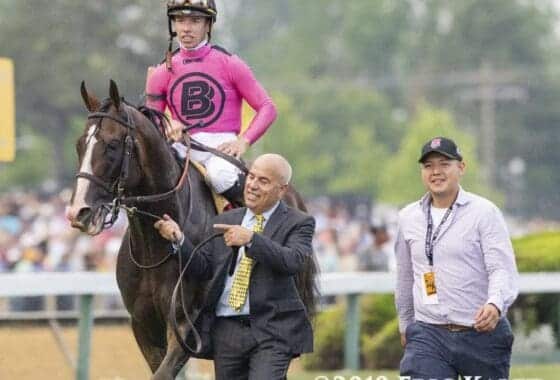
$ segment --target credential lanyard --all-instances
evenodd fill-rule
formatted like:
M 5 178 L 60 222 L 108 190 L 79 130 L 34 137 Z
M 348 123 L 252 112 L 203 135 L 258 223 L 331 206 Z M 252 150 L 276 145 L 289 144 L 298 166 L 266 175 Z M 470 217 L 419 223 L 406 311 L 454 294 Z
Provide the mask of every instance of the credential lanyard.
M 431 213 L 431 205 L 428 209 L 428 223 L 425 244 L 425 252 L 429 262 L 430 267 L 434 266 L 433 265 L 433 251 L 435 243 L 441 231 L 441 229 L 452 212 L 453 203 L 446 212 L 437 228 L 433 232 L 433 221 Z

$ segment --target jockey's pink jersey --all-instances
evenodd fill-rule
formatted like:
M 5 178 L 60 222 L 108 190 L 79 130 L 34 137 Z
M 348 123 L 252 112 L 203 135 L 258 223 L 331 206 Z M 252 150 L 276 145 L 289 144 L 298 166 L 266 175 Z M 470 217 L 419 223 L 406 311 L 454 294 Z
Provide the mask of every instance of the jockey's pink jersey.
M 238 135 L 241 129 L 241 115 L 243 98 L 257 112 L 243 136 L 252 144 L 263 135 L 276 118 L 276 109 L 272 100 L 254 76 L 251 70 L 239 57 L 230 54 L 221 48 L 208 44 L 194 51 L 181 48 L 172 58 L 173 71 L 168 71 L 165 63 L 159 65 L 149 77 L 146 88 L 147 96 L 147 106 L 163 113 L 168 106 L 173 118 L 187 125 L 194 125 L 200 123 L 201 128 L 190 130 L 193 135 L 199 132 L 232 132 Z

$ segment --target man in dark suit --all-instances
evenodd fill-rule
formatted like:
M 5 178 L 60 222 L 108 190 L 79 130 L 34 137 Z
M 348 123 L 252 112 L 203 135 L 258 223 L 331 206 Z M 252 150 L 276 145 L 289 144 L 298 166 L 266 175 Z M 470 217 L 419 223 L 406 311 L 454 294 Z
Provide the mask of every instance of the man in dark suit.
M 198 322 L 203 338 L 207 332 L 212 344 L 212 356 L 215 362 L 216 380 L 235 380 L 239 379 L 264 380 L 285 379 L 291 358 L 313 350 L 313 336 L 312 327 L 305 307 L 296 288 L 295 275 L 302 271 L 307 261 L 312 259 L 312 240 L 315 222 L 311 216 L 288 207 L 281 200 L 286 192 L 292 173 L 289 163 L 281 156 L 274 154 L 266 154 L 257 158 L 250 169 L 244 191 L 244 197 L 247 207 L 232 210 L 216 217 L 214 228 L 224 232 L 223 238 L 214 239 L 192 258 L 188 273 L 197 279 L 210 281 L 206 306 L 202 311 Z M 182 233 L 178 225 L 165 215 L 163 220 L 154 224 L 163 237 L 181 245 L 181 254 L 188 258 L 194 247 Z

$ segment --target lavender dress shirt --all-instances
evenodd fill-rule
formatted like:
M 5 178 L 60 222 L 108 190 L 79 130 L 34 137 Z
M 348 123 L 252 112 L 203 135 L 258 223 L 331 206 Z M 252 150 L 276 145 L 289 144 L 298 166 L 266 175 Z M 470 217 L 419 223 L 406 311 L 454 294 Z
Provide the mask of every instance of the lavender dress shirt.
M 416 320 L 436 324 L 445 324 L 449 323 L 472 326 L 477 312 L 484 304 L 491 303 L 497 306 L 503 316 L 518 295 L 518 274 L 511 242 L 504 219 L 499 209 L 487 199 L 465 191 L 461 188 L 448 219 L 442 227 L 434 247 L 434 267 L 436 286 L 439 304 L 424 304 L 422 293 L 423 274 L 431 271 L 425 251 L 425 243 L 428 215 L 431 199 L 429 192 L 421 200 L 404 207 L 399 214 L 399 225 L 395 248 L 397 264 L 397 287 L 395 295 L 395 301 L 399 318 L 399 330 L 404 333 L 408 325 Z

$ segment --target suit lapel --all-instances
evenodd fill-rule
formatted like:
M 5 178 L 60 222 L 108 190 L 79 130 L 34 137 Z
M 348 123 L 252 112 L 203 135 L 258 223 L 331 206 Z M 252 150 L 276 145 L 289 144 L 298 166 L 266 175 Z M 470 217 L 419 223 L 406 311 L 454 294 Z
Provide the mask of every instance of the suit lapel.
M 212 305 L 216 303 L 222 292 L 224 287 L 226 277 L 230 267 L 233 256 L 232 248 L 226 246 L 222 237 L 220 244 L 217 250 L 220 253 L 215 255 L 216 264 L 214 278 L 214 284 L 211 289 L 208 299 L 210 300 Z M 222 214 L 218 222 L 222 224 L 241 225 L 247 208 L 239 208 L 227 212 L 227 213 Z
M 263 234 L 265 236 L 272 238 L 273 236 L 282 225 L 284 220 L 286 217 L 288 209 L 284 202 L 281 200 L 277 208 L 271 216 L 269 221 L 266 224 Z
M 223 215 L 219 223 L 225 224 L 236 225 L 241 225 L 242 221 L 246 211 L 246 208 L 239 208 L 231 211 Z M 225 255 L 222 256 L 220 260 L 222 264 L 227 264 L 231 261 L 232 253 L 232 248 L 226 246 L 223 242 L 223 237 L 222 242 Z

